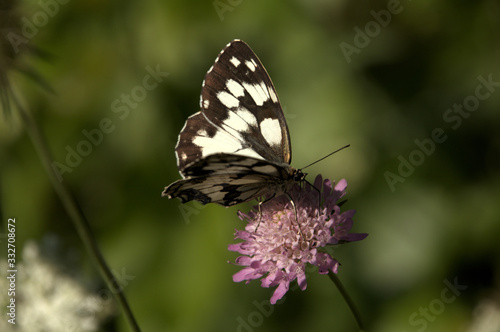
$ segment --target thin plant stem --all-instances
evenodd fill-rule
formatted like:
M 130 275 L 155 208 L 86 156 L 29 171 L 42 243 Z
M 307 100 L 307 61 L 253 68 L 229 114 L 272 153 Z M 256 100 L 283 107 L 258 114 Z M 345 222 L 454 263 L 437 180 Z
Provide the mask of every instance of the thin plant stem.
M 334 283 L 343 297 L 352 313 L 353 314 L 359 328 L 360 332 L 364 332 L 364 326 L 362 318 L 360 313 L 347 291 L 336 274 L 331 271 L 329 271 L 328 275 L 329 277 Z
M 40 129 L 29 113 L 22 107 L 20 103 L 11 91 L 10 95 L 20 114 L 28 134 L 38 154 L 42 164 L 48 174 L 50 181 L 69 216 L 91 259 L 109 288 L 114 295 L 132 331 L 136 332 L 140 332 L 140 328 L 134 317 L 121 286 L 118 281 L 114 276 L 101 253 L 89 224 L 82 210 L 70 189 L 63 181 L 61 181 L 52 166 L 53 158 L 47 143 Z

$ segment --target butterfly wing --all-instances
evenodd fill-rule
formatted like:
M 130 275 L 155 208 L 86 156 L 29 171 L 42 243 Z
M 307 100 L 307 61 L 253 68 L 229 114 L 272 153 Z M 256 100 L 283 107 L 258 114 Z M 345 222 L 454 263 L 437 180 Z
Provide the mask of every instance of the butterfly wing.
M 186 177 L 186 167 L 201 159 L 217 153 L 240 155 L 276 163 L 282 163 L 291 164 L 291 149 L 288 128 L 275 89 L 269 76 L 259 59 L 246 43 L 240 40 L 234 40 L 225 47 L 207 73 L 202 88 L 200 102 L 201 111 L 189 117 L 180 133 L 176 147 L 177 163 L 181 176 Z
M 255 158 L 234 154 L 224 154 L 218 153 L 198 160 L 186 167 L 184 171 L 186 178 L 177 181 L 166 187 L 162 195 L 171 198 L 178 197 L 183 203 L 193 200 L 199 201 L 203 204 L 216 203 L 226 206 L 231 206 L 270 194 L 275 194 L 284 189 L 283 185 L 287 183 L 281 180 L 288 178 L 291 167 L 286 164 L 281 164 L 270 163 L 259 158 Z

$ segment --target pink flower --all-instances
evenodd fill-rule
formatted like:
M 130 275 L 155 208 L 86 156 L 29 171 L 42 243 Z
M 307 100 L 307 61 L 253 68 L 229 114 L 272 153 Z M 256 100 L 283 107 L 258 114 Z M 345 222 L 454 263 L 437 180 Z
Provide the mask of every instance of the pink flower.
M 336 185 L 329 180 L 322 181 L 322 177 L 318 174 L 313 185 L 321 191 L 322 204 L 318 207 L 318 192 L 308 184 L 301 188 L 297 185 L 289 193 L 296 206 L 298 224 L 295 215 L 295 209 L 285 194 L 261 205 L 262 216 L 259 216 L 258 207 L 246 214 L 239 211 L 239 219 L 249 221 L 244 230 L 236 230 L 234 239 L 240 239 L 244 242 L 229 245 L 228 249 L 243 254 L 236 259 L 235 264 L 245 267 L 233 276 L 233 281 L 238 282 L 262 278 L 261 283 L 262 287 L 277 287 L 270 301 L 273 305 L 286 294 L 292 281 L 296 279 L 301 290 L 305 290 L 307 286 L 305 271 L 305 264 L 309 263 L 318 266 L 319 274 L 326 274 L 330 271 L 338 273 L 339 262 L 322 249 L 328 245 L 337 245 L 347 242 L 363 240 L 368 234 L 356 233 L 349 233 L 353 223 L 352 218 L 356 211 L 350 210 L 341 213 L 337 201 L 344 196 L 347 183 L 344 179 Z

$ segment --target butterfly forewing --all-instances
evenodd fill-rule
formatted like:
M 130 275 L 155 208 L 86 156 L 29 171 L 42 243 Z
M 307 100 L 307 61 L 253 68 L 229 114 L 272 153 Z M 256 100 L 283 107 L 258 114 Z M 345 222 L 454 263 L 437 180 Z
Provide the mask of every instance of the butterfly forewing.
M 236 40 L 227 45 L 218 56 L 214 64 L 207 73 L 203 84 L 200 101 L 201 111 L 195 114 L 188 119 L 180 134 L 176 149 L 179 172 L 184 176 L 184 169 L 190 164 L 213 153 L 223 153 L 243 155 L 275 162 L 290 164 L 291 160 L 291 152 L 289 134 L 285 119 L 276 92 L 269 76 L 258 58 L 248 45 L 242 41 Z

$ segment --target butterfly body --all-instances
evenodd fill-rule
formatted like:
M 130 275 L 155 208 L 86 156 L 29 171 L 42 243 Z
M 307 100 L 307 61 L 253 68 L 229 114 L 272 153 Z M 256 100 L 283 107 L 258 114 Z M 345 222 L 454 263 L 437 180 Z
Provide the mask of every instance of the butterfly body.
M 274 87 L 269 76 L 260 61 L 247 44 L 240 40 L 234 40 L 223 49 L 206 75 L 202 87 L 200 102 L 201 110 L 188 118 L 180 133 L 176 147 L 177 164 L 182 178 L 165 188 L 163 195 L 169 198 L 178 198 L 184 203 L 195 199 L 203 204 L 216 203 L 226 206 L 230 206 L 262 197 L 269 199 L 274 196 L 286 193 L 293 184 L 304 180 L 306 174 L 290 166 L 291 158 L 291 148 L 288 128 Z

